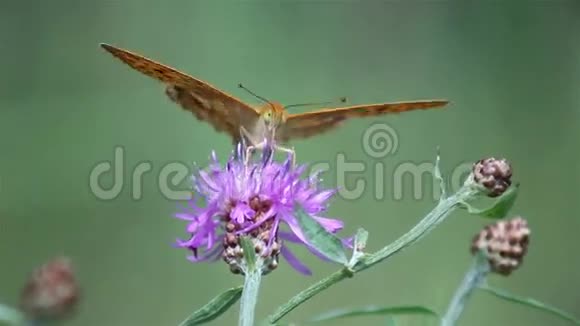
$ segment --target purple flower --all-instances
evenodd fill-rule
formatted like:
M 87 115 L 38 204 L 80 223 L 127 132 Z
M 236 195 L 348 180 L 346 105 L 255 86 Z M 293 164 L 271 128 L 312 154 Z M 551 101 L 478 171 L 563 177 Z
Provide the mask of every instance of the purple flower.
M 311 252 L 322 258 L 324 257 L 307 241 L 294 214 L 297 206 L 316 220 L 330 233 L 336 233 L 344 227 L 342 221 L 323 217 L 328 201 L 336 191 L 332 190 L 318 190 L 318 177 L 302 178 L 307 166 L 293 167 L 290 155 L 283 163 L 275 161 L 264 153 L 261 161 L 244 164 L 241 146 L 238 146 L 237 155 L 233 154 L 223 168 L 213 152 L 208 169 L 198 171 L 193 175 L 194 189 L 194 199 L 190 201 L 186 211 L 175 215 L 176 217 L 188 221 L 187 232 L 192 236 L 187 240 L 177 240 L 177 246 L 191 250 L 194 256 L 187 257 L 193 262 L 212 261 L 221 257 L 229 264 L 232 272 L 240 273 L 240 260 L 243 255 L 239 240 L 240 235 L 250 236 L 255 246 L 256 251 L 265 261 L 265 273 L 275 269 L 278 263 L 278 255 L 282 254 L 292 267 L 304 274 L 311 274 L 310 270 L 293 255 L 283 241 L 306 246 Z M 287 225 L 287 230 L 280 230 L 283 225 Z

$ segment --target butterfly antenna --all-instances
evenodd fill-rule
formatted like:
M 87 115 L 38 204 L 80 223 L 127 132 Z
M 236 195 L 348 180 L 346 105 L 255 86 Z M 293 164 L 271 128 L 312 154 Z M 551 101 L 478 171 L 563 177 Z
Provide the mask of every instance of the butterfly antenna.
M 239 82 L 238 87 L 244 90 L 250 94 L 251 95 L 265 102 L 266 103 L 271 103 L 271 102 L 263 97 L 260 96 L 250 90 L 244 86 L 240 83 Z
M 293 107 L 312 106 L 329 105 L 335 103 L 334 101 L 330 101 L 328 102 L 308 103 L 294 104 L 285 106 L 286 109 Z M 342 103 L 346 103 L 347 99 L 346 97 L 341 97 L 337 100 Z

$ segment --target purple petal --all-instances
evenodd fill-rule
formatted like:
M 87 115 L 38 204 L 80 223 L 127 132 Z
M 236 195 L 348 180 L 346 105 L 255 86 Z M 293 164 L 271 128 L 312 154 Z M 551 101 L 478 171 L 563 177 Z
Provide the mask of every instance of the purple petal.
M 336 191 L 334 190 L 325 190 L 327 191 L 323 191 L 310 198 L 311 201 L 314 201 L 318 203 L 323 203 L 325 202 L 334 195 Z
M 341 240 L 343 245 L 348 248 L 351 249 L 354 247 L 354 236 L 350 236 L 352 237 L 348 237 Z
M 312 275 L 312 273 L 309 268 L 300 262 L 292 253 L 286 246 L 282 246 L 281 250 L 281 254 L 290 265 L 291 266 L 296 270 L 301 273 L 307 275 Z
M 216 235 L 214 231 L 215 231 L 215 227 L 214 226 L 214 230 L 207 230 L 207 249 L 209 249 L 213 247 L 216 239 Z
M 198 229 L 200 224 L 199 223 L 198 221 L 194 221 L 190 223 L 189 223 L 186 229 L 186 230 L 188 233 L 192 233 L 197 232 Z
M 263 224 L 275 215 L 275 211 L 272 207 L 267 213 L 265 213 L 259 221 L 248 226 L 240 230 L 236 231 L 236 235 L 237 234 L 247 233 L 257 228 Z
M 243 203 L 237 203 L 231 212 L 231 217 L 239 224 L 241 224 L 246 221 L 246 219 L 252 218 L 255 214 L 254 210 L 251 209 L 247 204 Z
M 191 239 L 189 240 L 184 240 L 177 238 L 175 242 L 171 245 L 177 248 L 182 248 L 191 246 L 190 245 Z
M 304 242 L 300 240 L 297 236 L 292 233 L 285 231 L 279 231 L 278 234 L 279 235 L 281 239 L 287 240 L 287 241 L 298 244 L 303 244 Z
M 271 249 L 276 235 L 278 230 L 280 220 L 279 219 L 275 219 L 271 230 L 269 234 L 268 244 L 267 245 L 266 252 L 270 252 Z
M 193 255 L 192 256 L 188 256 L 187 259 L 195 263 L 196 262 L 210 261 L 214 261 L 219 258 L 220 254 L 223 249 L 223 247 L 219 246 L 217 246 L 208 251 L 205 252 L 197 257 Z
M 316 216 L 312 216 L 315 220 L 323 226 L 327 231 L 331 233 L 335 233 L 340 230 L 344 227 L 344 222 L 340 220 L 321 217 Z
M 195 219 L 195 216 L 192 215 L 187 213 L 178 213 L 174 215 L 177 218 L 182 220 L 191 221 Z
M 304 243 L 308 243 L 299 225 L 294 216 L 293 216 L 289 214 L 283 214 L 283 218 L 284 220 L 288 225 L 293 233 L 297 236 L 300 241 Z
M 200 171 L 198 175 L 200 175 L 199 176 L 207 187 L 212 190 L 218 192 L 216 191 L 220 191 L 220 189 L 212 179 L 207 172 L 203 171 Z

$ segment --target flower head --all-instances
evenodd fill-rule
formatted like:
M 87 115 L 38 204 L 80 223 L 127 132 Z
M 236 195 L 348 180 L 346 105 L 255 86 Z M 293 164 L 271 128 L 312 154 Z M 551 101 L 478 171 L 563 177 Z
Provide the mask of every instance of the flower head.
M 527 252 L 529 243 L 530 231 L 527 221 L 520 217 L 516 217 L 509 220 L 501 220 L 493 224 L 487 226 L 476 235 L 474 237 L 472 241 L 471 250 L 472 254 L 479 252 L 483 253 L 487 259 L 493 272 L 506 276 L 511 274 L 515 270 L 521 266 L 524 257 Z
M 24 287 L 21 294 L 21 309 L 26 313 L 28 317 L 37 320 L 52 320 L 65 319 L 71 316 L 79 302 L 80 293 L 80 289 L 75 277 L 73 269 L 70 260 L 65 257 L 56 257 L 34 270 Z
M 252 240 L 256 254 L 261 256 L 265 263 L 263 269 L 264 274 L 277 267 L 279 253 L 283 256 L 293 268 L 305 274 L 310 274 L 310 270 L 292 255 L 282 240 L 305 246 L 316 255 L 321 256 L 305 237 L 294 214 L 297 206 L 310 215 L 330 233 L 335 233 L 342 229 L 343 225 L 342 221 L 323 217 L 328 201 L 336 191 L 332 190 L 318 190 L 318 177 L 301 178 L 307 166 L 294 167 L 290 156 L 283 162 L 274 161 L 271 155 L 263 154 L 262 160 L 244 163 L 241 145 L 222 168 L 214 152 L 207 169 L 198 171 L 194 174 L 194 198 L 185 212 L 180 213 L 175 216 L 188 221 L 187 232 L 192 236 L 187 240 L 177 240 L 177 246 L 191 250 L 194 254 L 188 258 L 194 262 L 214 260 L 221 256 L 230 266 L 231 271 L 235 273 L 243 272 L 242 260 L 243 250 L 240 244 L 240 236 L 249 236 Z M 290 230 L 284 231 L 280 229 L 285 224 Z

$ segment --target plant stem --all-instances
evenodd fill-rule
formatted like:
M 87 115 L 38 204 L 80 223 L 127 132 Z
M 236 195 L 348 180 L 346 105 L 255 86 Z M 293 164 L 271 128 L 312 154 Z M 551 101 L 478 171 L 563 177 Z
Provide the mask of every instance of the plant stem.
M 254 326 L 254 316 L 262 274 L 261 268 L 254 268 L 247 271 L 245 275 L 244 285 L 241 300 L 239 322 L 239 326 Z
M 18 310 L 14 308 L 10 307 L 6 305 L 0 304 L 0 321 L 4 321 L 9 323 L 13 325 L 21 325 L 23 324 L 25 319 L 22 313 Z
M 357 272 L 364 270 L 386 259 L 417 242 L 447 218 L 452 211 L 460 204 L 477 193 L 472 188 L 464 186 L 454 195 L 440 201 L 436 207 L 426 216 L 410 230 L 395 241 L 376 252 L 367 256 L 361 260 L 359 264 L 354 266 L 354 271 Z
M 477 289 L 479 285 L 483 283 L 489 272 L 489 264 L 482 255 L 476 255 L 476 256 L 472 264 L 459 287 L 457 289 L 452 299 L 446 312 L 441 321 L 441 326 L 454 326 L 461 315 L 467 302 L 475 289 Z
M 352 277 L 354 273 L 360 272 L 369 268 L 381 262 L 421 239 L 438 225 L 455 209 L 462 203 L 475 196 L 480 192 L 467 181 L 458 192 L 447 198 L 441 199 L 436 207 L 416 225 L 410 230 L 395 241 L 374 253 L 363 256 L 358 263 L 354 265 L 351 269 L 345 268 L 335 272 L 304 290 L 292 298 L 286 303 L 278 308 L 269 318 L 271 324 L 275 323 L 301 304 L 335 284 L 347 278 Z

